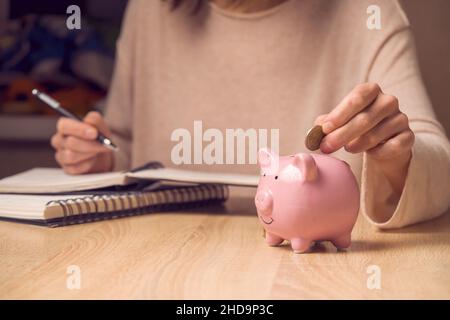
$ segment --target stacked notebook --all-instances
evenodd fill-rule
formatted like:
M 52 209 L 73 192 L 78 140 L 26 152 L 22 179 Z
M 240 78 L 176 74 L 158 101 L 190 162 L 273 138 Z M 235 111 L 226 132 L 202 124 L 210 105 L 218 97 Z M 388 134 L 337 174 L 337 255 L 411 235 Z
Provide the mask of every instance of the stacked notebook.
M 81 175 L 74 176 L 65 174 L 61 169 L 51 168 L 37 168 L 0 180 L 0 219 L 4 220 L 29 223 L 54 227 L 145 214 L 153 212 L 183 210 L 194 207 L 223 203 L 228 197 L 228 185 L 248 186 L 253 187 L 258 184 L 258 176 L 234 174 L 221 174 L 165 168 L 159 163 L 151 162 L 144 166 L 131 171 Z

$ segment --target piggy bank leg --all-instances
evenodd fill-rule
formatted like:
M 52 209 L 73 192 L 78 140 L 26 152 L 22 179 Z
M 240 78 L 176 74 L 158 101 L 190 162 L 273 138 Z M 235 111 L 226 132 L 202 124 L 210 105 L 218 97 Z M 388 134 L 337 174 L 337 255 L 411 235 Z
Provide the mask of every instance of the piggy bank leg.
M 294 239 L 291 239 L 291 246 L 294 252 L 297 253 L 303 253 L 307 251 L 308 251 L 312 244 L 312 242 L 313 241 L 304 239 L 298 238 Z
M 281 244 L 284 240 L 284 239 L 280 237 L 270 233 L 266 231 L 265 234 L 266 243 L 270 246 L 276 246 Z
M 339 249 L 344 249 L 349 247 L 351 243 L 351 234 L 349 233 L 350 234 L 346 234 L 339 237 L 331 240 L 335 247 Z

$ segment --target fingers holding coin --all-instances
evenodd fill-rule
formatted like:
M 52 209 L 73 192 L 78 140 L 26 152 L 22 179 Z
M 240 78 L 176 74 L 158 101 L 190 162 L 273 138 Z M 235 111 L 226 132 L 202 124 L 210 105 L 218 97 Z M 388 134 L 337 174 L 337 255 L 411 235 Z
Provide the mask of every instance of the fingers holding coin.
M 320 147 L 321 152 L 332 153 L 343 147 L 349 152 L 353 153 L 368 152 L 374 149 L 370 154 L 381 156 L 381 149 L 386 150 L 398 140 L 409 142 L 413 140 L 409 136 L 413 134 L 409 127 L 408 117 L 399 110 L 399 103 L 396 97 L 383 93 L 377 84 L 368 83 L 357 86 L 329 114 L 318 116 L 315 122 L 315 126 L 309 131 L 305 140 L 306 147 L 310 150 L 316 150 Z M 404 143 L 408 150 L 400 148 L 399 152 L 407 151 L 411 149 L 410 143 Z M 384 149 L 381 145 L 387 145 Z

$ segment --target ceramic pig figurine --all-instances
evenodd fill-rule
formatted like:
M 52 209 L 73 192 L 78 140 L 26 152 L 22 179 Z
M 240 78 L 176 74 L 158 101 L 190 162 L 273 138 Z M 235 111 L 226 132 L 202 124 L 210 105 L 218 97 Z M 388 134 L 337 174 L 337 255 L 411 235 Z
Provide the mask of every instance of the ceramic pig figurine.
M 266 242 L 272 246 L 281 244 L 285 239 L 290 241 L 293 252 L 300 253 L 307 251 L 314 241 L 330 240 L 338 248 L 346 248 L 350 246 L 352 229 L 356 221 L 359 209 L 359 189 L 354 176 L 347 163 L 330 156 L 300 153 L 294 155 L 281 157 L 269 150 L 263 149 L 259 151 L 258 159 L 261 170 L 261 174 L 255 198 L 255 203 L 258 215 L 265 230 Z

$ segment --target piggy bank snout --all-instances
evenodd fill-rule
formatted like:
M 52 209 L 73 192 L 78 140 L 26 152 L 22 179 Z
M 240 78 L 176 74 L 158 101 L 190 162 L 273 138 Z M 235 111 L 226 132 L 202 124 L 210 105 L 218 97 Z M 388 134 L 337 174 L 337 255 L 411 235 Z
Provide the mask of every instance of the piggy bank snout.
M 260 214 L 265 215 L 270 215 L 272 210 L 273 200 L 273 198 L 271 192 L 267 190 L 263 191 L 258 191 L 255 197 L 255 204 Z

